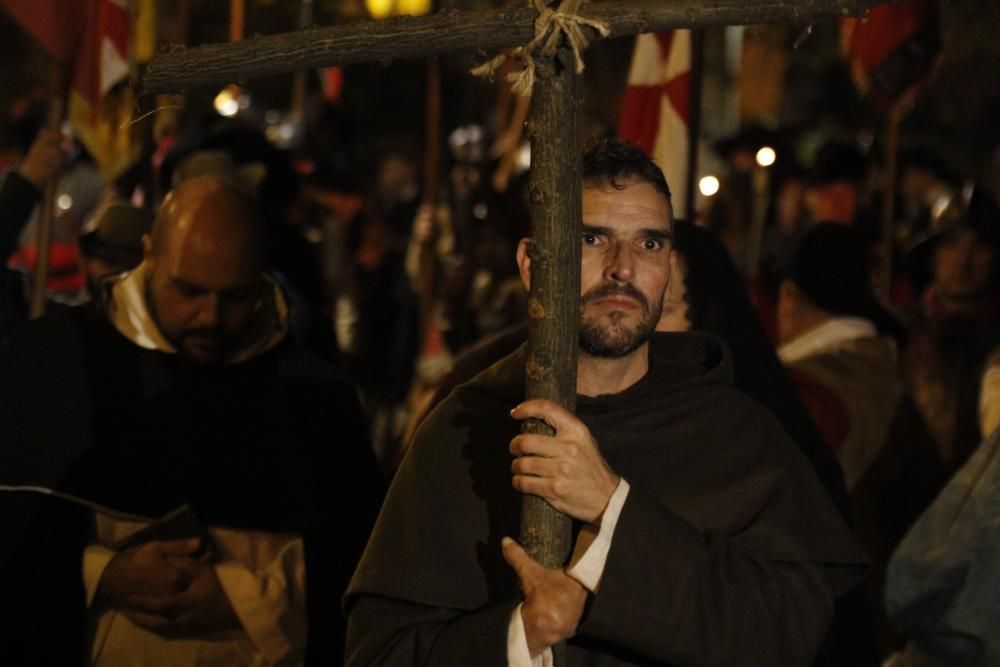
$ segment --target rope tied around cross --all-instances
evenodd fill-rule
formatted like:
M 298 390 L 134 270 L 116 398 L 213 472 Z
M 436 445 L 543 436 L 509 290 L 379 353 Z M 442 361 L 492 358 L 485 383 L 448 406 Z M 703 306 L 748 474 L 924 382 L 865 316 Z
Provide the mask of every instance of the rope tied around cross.
M 523 62 L 523 70 L 509 74 L 507 78 L 512 84 L 512 91 L 521 96 L 530 95 L 535 79 L 535 66 L 533 60 L 534 56 L 552 57 L 560 46 L 561 37 L 565 37 L 574 55 L 576 72 L 581 74 L 585 68 L 581 53 L 590 41 L 583 29 L 584 26 L 592 28 L 603 37 L 609 36 L 610 30 L 606 22 L 580 16 L 578 12 L 583 0 L 563 0 L 555 10 L 542 0 L 529 0 L 538 14 L 534 22 L 535 36 L 528 44 L 499 55 L 470 71 L 473 75 L 490 80 L 509 57 Z

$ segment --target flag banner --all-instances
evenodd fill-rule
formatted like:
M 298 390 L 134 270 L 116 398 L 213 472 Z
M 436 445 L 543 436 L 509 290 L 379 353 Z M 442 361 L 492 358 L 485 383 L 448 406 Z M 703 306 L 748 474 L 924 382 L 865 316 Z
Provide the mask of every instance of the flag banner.
M 688 127 L 690 104 L 691 36 L 690 30 L 676 30 L 671 32 L 643 34 L 637 37 L 619 118 L 619 136 L 636 144 L 654 159 L 663 171 L 671 190 L 674 215 L 679 219 L 687 216 L 685 197 L 688 178 Z
M 871 96 L 879 107 L 890 108 L 901 103 L 912 103 L 930 79 L 941 48 L 940 24 L 936 3 L 928 0 L 872 8 L 865 19 L 845 18 L 841 23 L 842 45 L 857 85 L 862 92 Z
M 0 0 L 3 6 L 43 47 L 54 58 L 65 66 L 69 73 L 68 118 L 75 134 L 97 163 L 105 182 L 110 182 L 136 161 L 141 144 L 133 140 L 135 132 L 130 123 L 134 114 L 135 100 L 127 84 L 130 72 L 129 57 L 129 37 L 130 27 L 127 0 Z
M 126 0 L 88 0 L 87 22 L 76 58 L 73 82 L 69 95 L 68 117 L 74 132 L 96 161 L 105 182 L 111 182 L 138 159 L 140 145 L 131 121 L 135 113 L 135 99 L 128 86 L 129 74 L 129 42 L 130 24 Z

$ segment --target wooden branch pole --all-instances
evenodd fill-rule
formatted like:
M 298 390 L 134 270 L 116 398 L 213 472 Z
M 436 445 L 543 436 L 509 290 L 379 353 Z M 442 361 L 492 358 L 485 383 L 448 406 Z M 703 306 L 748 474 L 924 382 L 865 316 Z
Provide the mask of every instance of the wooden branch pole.
M 146 91 L 154 93 L 183 92 L 194 87 L 238 83 L 249 79 L 308 69 L 362 62 L 381 61 L 429 56 L 468 49 L 490 51 L 527 44 L 533 37 L 536 13 L 525 1 L 524 6 L 508 6 L 494 10 L 463 11 L 447 10 L 421 17 L 397 17 L 382 21 L 363 21 L 339 26 L 313 29 L 165 53 L 153 60 L 145 78 Z M 646 32 L 717 25 L 738 25 L 776 22 L 807 23 L 824 18 L 863 14 L 868 8 L 897 0 L 690 0 L 611 0 L 582 4 L 581 13 L 589 18 L 606 21 L 611 31 L 611 38 Z
M 575 72 L 572 53 L 564 48 L 553 58 L 536 58 L 536 76 L 528 125 L 531 142 L 531 167 L 529 183 L 529 201 L 531 212 L 531 280 L 528 309 L 529 325 L 526 370 L 526 399 L 550 399 L 573 413 L 576 401 L 576 358 L 578 347 L 582 205 L 581 140 L 582 77 Z M 570 552 L 571 521 L 537 496 L 525 495 L 522 502 L 520 541 L 533 558 L 548 568 L 563 567 Z M 552 430 L 542 422 L 532 420 L 524 425 L 524 432 L 552 434 Z

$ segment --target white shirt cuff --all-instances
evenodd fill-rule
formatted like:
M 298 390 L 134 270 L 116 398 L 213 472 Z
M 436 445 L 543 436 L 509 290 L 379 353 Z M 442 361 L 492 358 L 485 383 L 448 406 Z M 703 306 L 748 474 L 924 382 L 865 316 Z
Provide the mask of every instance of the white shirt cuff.
M 521 612 L 523 604 L 519 604 L 512 614 L 508 629 L 507 651 L 508 661 L 508 667 L 553 667 L 552 649 L 547 649 L 537 657 L 531 658 Z
M 597 593 L 610 548 L 615 529 L 630 488 L 629 484 L 621 477 L 619 484 L 609 501 L 602 517 L 599 530 L 588 524 L 580 530 L 566 573 L 577 581 L 592 593 Z
M 84 552 L 82 565 L 87 607 L 91 607 L 104 571 L 116 554 L 115 551 L 102 545 L 97 544 L 86 547 Z

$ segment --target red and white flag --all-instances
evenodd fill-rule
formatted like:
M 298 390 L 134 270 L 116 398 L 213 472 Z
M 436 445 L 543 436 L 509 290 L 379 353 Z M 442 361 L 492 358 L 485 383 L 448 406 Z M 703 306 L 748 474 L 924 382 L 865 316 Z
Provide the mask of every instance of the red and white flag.
M 127 0 L 0 0 L 0 4 L 31 34 L 37 39 L 50 55 L 67 69 L 69 85 L 68 115 L 74 131 L 98 163 L 106 180 L 111 180 L 131 164 L 137 155 L 138 144 L 132 141 L 128 122 L 131 118 L 134 103 L 130 92 L 108 95 L 114 88 L 129 77 L 129 20 Z
M 689 30 L 676 30 L 668 32 L 644 34 L 637 36 L 619 120 L 619 136 L 636 144 L 654 159 L 663 171 L 671 190 L 674 216 L 680 219 L 687 216 L 685 197 L 689 177 L 688 154 L 689 139 L 688 130 L 690 103 L 691 37 Z

